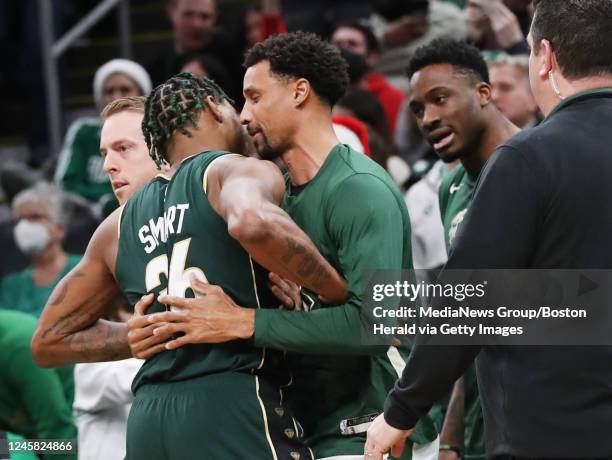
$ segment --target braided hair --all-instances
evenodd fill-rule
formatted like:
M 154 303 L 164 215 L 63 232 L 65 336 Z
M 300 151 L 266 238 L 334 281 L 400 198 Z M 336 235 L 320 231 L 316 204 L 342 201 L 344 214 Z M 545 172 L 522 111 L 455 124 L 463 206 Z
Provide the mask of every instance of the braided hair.
M 191 137 L 188 125 L 197 128 L 197 118 L 200 111 L 205 109 L 205 98 L 211 96 L 217 103 L 226 100 L 233 104 L 232 100 L 228 97 L 218 84 L 206 77 L 201 78 L 187 72 L 183 72 L 171 78 L 164 83 L 156 87 L 146 99 L 142 129 L 151 157 L 159 167 L 163 162 L 167 162 L 167 143 L 176 130 L 185 135 Z

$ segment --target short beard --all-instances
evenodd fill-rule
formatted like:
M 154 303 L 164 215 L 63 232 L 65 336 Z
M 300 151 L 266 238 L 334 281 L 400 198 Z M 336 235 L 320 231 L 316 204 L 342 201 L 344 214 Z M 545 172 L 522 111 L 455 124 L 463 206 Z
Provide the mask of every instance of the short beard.
M 282 155 L 282 151 L 276 150 L 272 148 L 267 144 L 264 144 L 264 145 L 258 148 L 256 148 L 260 158 L 264 160 L 269 160 L 271 161 L 281 157 Z
M 260 159 L 272 161 L 282 156 L 283 152 L 281 149 L 276 149 L 271 147 L 262 131 L 262 135 L 263 141 L 261 145 L 254 144 Z

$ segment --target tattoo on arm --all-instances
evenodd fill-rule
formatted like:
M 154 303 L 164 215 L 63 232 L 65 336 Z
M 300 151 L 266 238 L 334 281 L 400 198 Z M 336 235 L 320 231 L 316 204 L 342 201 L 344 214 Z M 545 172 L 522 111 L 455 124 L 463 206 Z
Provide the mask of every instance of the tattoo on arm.
M 295 240 L 291 236 L 286 236 L 286 241 L 288 246 L 287 251 L 281 258 L 281 261 L 286 264 L 288 264 L 292 261 L 294 257 L 298 255 L 306 252 L 306 249 L 301 245 L 299 241 Z
M 87 355 L 91 358 L 101 361 L 110 361 L 114 360 L 125 359 L 131 356 L 131 352 L 127 340 L 127 325 L 123 323 L 116 323 L 103 320 L 99 320 L 91 327 L 73 335 L 70 340 L 71 349 L 83 356 Z
M 49 300 L 49 306 L 57 306 L 63 302 L 68 292 L 68 288 L 70 281 L 74 278 L 83 277 L 85 274 L 77 270 L 67 279 L 66 279 L 62 288 L 54 297 L 54 298 Z
M 297 256 L 300 258 L 300 264 L 297 271 L 298 275 L 311 280 L 314 287 L 321 287 L 323 280 L 323 274 L 324 266 L 317 260 L 316 256 L 309 254 L 307 248 L 298 241 L 288 236 L 286 237 L 287 247 L 287 251 L 281 259 L 282 262 L 288 264 Z
M 81 299 L 79 304 L 60 317 L 44 330 L 41 336 L 43 340 L 51 333 L 60 336 L 64 336 L 85 328 L 92 324 L 101 316 L 100 312 L 108 301 L 108 292 L 99 292 L 92 296 L 92 297 Z M 77 271 L 65 280 L 63 288 L 54 296 L 53 300 L 49 302 L 49 307 L 56 307 L 64 302 L 68 293 L 70 282 L 75 278 L 85 276 L 83 272 Z

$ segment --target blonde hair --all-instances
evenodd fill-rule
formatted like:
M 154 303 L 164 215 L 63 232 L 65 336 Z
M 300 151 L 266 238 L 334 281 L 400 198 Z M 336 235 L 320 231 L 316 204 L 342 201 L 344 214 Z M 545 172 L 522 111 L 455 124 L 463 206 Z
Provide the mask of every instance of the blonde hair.
M 145 102 L 146 98 L 143 96 L 134 96 L 130 97 L 125 97 L 117 99 L 111 102 L 102 110 L 101 115 L 101 119 L 106 119 L 115 114 L 125 111 L 135 111 L 144 113 L 145 106 Z

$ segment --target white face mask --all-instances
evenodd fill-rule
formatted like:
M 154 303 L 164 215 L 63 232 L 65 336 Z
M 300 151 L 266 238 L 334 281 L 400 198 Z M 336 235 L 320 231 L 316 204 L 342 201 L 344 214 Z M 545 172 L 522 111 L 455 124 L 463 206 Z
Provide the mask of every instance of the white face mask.
M 21 219 L 14 229 L 14 235 L 15 241 L 19 249 L 24 253 L 31 256 L 35 256 L 41 253 L 48 245 L 51 239 L 50 233 L 46 226 L 40 223 L 29 221 L 25 219 Z

